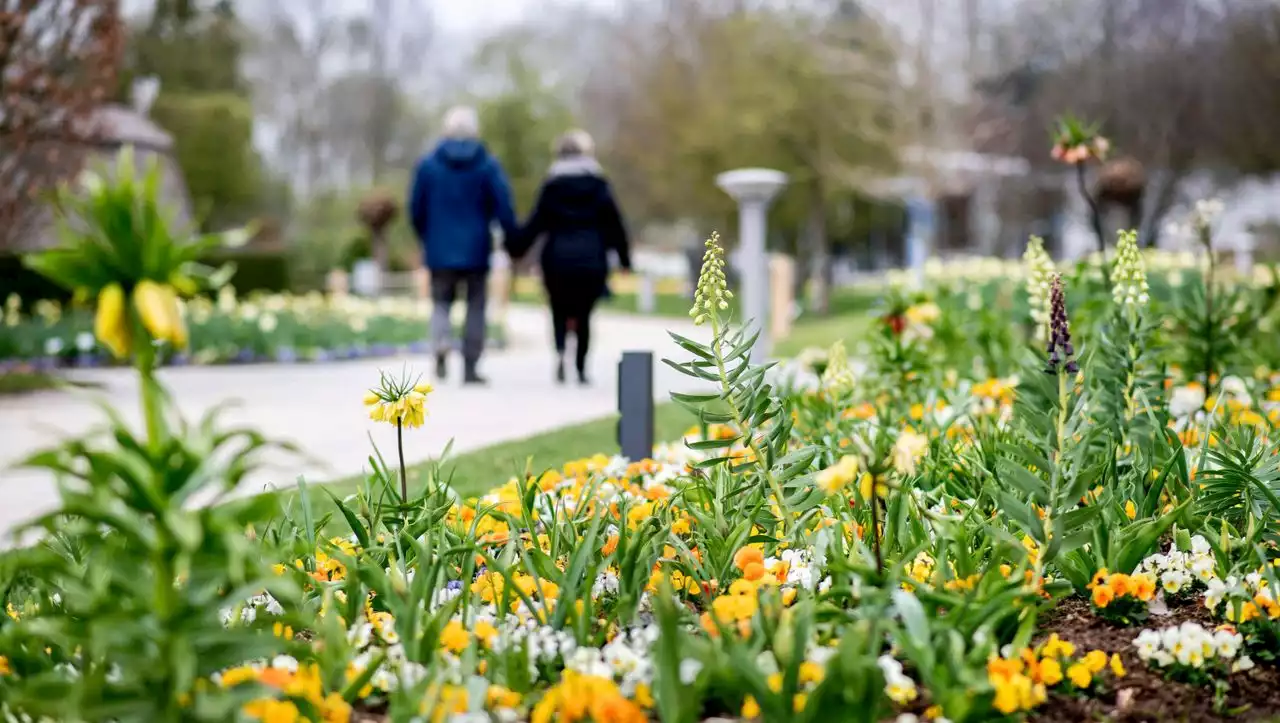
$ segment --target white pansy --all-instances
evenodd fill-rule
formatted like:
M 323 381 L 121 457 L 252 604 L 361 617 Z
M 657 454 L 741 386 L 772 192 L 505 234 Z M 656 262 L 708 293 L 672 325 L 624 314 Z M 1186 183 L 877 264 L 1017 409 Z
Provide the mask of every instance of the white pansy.
M 617 575 L 608 569 L 598 574 L 592 588 L 591 594 L 593 598 L 599 598 L 606 595 L 610 596 L 617 595 L 619 588 L 619 581 Z
M 1162 646 L 1162 640 L 1160 634 L 1154 630 L 1146 629 L 1139 634 L 1134 643 L 1138 657 L 1144 661 L 1150 660 Z
M 1243 643 L 1243 637 L 1238 633 L 1234 633 L 1224 630 L 1219 630 L 1213 634 L 1213 643 L 1217 657 L 1230 658 L 1235 657 Z
M 679 676 L 680 680 L 683 685 L 693 685 L 696 681 L 698 676 L 703 668 L 703 664 L 698 660 L 689 658 L 682 660 L 679 667 Z
M 877 663 L 885 679 L 885 693 L 896 704 L 903 705 L 917 698 L 917 690 L 915 682 L 909 677 L 904 674 L 902 664 L 886 653 L 877 659 Z
M 1169 403 L 1169 413 L 1176 418 L 1184 418 L 1203 408 L 1206 400 L 1204 387 L 1196 383 L 1175 388 Z
M 1242 635 L 1229 630 L 1209 631 L 1197 623 L 1185 622 L 1180 625 L 1166 628 L 1159 631 L 1144 630 L 1133 641 L 1138 657 L 1146 663 L 1160 667 L 1167 667 L 1175 664 L 1196 669 L 1204 667 L 1211 661 L 1222 661 L 1227 664 L 1236 659 L 1243 644 Z

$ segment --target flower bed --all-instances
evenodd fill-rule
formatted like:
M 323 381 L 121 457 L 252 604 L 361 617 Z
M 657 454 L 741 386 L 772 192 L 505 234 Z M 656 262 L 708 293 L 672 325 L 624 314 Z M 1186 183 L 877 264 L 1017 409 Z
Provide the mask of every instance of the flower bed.
M 257 294 L 240 300 L 227 287 L 215 298 L 196 298 L 187 303 L 186 315 L 189 329 L 189 347 L 181 352 L 166 355 L 165 362 L 178 365 L 277 362 L 316 362 L 428 352 L 429 302 L 403 298 L 326 297 L 318 293 L 303 295 Z M 30 317 L 17 314 L 20 301 L 12 296 L 6 302 L 6 316 L 0 332 L 0 372 L 12 370 L 45 370 L 70 366 L 94 367 L 112 363 L 111 354 L 93 334 L 94 318 L 91 311 L 47 301 L 37 302 Z M 494 343 L 503 343 L 495 328 L 491 335 Z
M 61 509 L 38 521 L 47 541 L 7 557 L 0 569 L 0 708 L 7 716 L 65 720 L 572 721 L 834 720 L 863 721 L 1268 720 L 1280 715 L 1277 425 L 1280 382 L 1232 325 L 1270 316 L 1273 289 L 1222 285 L 1210 265 L 1176 308 L 1163 311 L 1151 298 L 1133 236 L 1125 235 L 1105 283 L 1086 268 L 1066 278 L 1032 246 L 1024 278 L 1028 302 L 1008 315 L 1018 352 L 967 340 L 968 364 L 955 368 L 944 327 L 971 324 L 976 311 L 932 291 L 889 299 L 887 315 L 856 366 L 838 345 L 825 356 L 820 374 L 800 364 L 760 369 L 749 362 L 750 335 L 727 321 L 722 252 L 711 240 L 693 313 L 713 331 L 708 345 L 676 337 L 675 367 L 706 382 L 706 393 L 675 396 L 704 420 L 685 440 L 638 462 L 600 456 L 548 471 L 528 470 L 476 499 L 459 499 L 437 466 L 410 487 L 400 450 L 429 418 L 431 388 L 415 376 L 382 376 L 364 398 L 372 419 L 397 427 L 397 454 L 376 462 L 363 490 L 342 501 L 302 484 L 290 502 L 271 495 L 194 510 L 188 500 L 233 491 L 268 442 L 250 430 L 222 431 L 216 418 L 183 426 L 156 384 L 146 345 L 134 347 L 146 425 L 140 432 L 113 422 L 105 437 L 70 442 L 29 462 L 65 476 Z M 182 343 L 170 324 L 149 337 Z M 1002 363 L 1017 366 L 1007 376 L 986 375 Z

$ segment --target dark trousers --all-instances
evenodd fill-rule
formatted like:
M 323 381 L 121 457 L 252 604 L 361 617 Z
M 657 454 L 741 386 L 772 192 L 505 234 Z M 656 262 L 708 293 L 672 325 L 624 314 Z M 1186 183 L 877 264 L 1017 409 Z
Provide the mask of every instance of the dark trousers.
M 453 347 L 453 333 L 450 311 L 458 296 L 460 285 L 465 289 L 466 315 L 462 348 L 464 360 L 472 367 L 477 363 L 483 352 L 486 336 L 487 270 L 468 270 L 436 269 L 431 271 L 431 292 L 434 306 L 431 323 L 431 332 L 434 349 L 437 354 L 446 354 Z
M 544 273 L 544 282 L 552 314 L 554 340 L 557 353 L 563 355 L 566 349 L 568 333 L 572 332 L 576 338 L 575 351 L 576 368 L 580 372 L 584 372 L 590 344 L 590 318 L 596 304 L 604 292 L 605 276 L 589 273 Z

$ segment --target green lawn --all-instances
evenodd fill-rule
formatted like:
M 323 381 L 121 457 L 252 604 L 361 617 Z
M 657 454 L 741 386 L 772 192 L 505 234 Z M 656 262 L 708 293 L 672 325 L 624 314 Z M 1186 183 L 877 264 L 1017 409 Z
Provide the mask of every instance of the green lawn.
M 801 320 L 794 328 L 788 337 L 775 343 L 773 351 L 774 355 L 781 358 L 793 357 L 808 348 L 814 347 L 827 350 L 836 340 L 844 340 L 846 347 L 852 349 L 858 342 L 867 338 L 875 322 L 875 317 L 867 312 L 855 312 Z
M 827 349 L 837 340 L 844 340 L 847 347 L 851 348 L 871 332 L 879 312 L 877 308 L 883 293 L 881 289 L 873 287 L 846 287 L 834 291 L 830 300 L 830 313 L 824 317 L 806 313 L 798 319 L 788 337 L 775 343 L 773 351 L 776 356 L 784 358 L 794 356 L 811 347 Z
M 0 396 L 20 394 L 57 387 L 58 382 L 57 378 L 51 375 L 33 372 L 9 372 L 0 374 Z
M 97 388 L 97 383 L 69 380 L 55 373 L 31 372 L 15 372 L 0 373 L 0 396 L 23 394 L 52 389 L 65 388 Z

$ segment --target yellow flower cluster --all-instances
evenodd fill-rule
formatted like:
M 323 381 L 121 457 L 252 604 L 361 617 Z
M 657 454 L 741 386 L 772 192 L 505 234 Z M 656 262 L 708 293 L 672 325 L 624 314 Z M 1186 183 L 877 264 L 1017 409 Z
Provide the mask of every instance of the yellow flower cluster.
M 222 688 L 230 688 L 253 682 L 277 690 L 282 697 L 302 699 L 312 704 L 322 717 L 318 722 L 304 717 L 292 701 L 273 697 L 257 699 L 246 704 L 242 709 L 246 717 L 267 723 L 346 723 L 350 720 L 351 708 L 337 692 L 325 694 L 318 665 L 301 665 L 296 672 L 284 668 L 243 666 L 224 671 L 217 681 Z
M 1029 711 L 1045 702 L 1048 696 L 1048 689 L 1067 681 L 1077 689 L 1084 690 L 1092 686 L 1097 676 L 1109 667 L 1116 678 L 1125 676 L 1124 667 L 1118 655 L 1109 656 L 1102 650 L 1094 650 L 1075 660 L 1076 645 L 1062 639 L 1055 633 L 1038 648 L 1024 648 L 1014 657 L 992 657 L 987 664 L 988 680 L 995 692 L 993 706 L 1004 715 Z
M 1265 611 L 1267 619 L 1273 621 L 1280 620 L 1280 603 L 1268 596 L 1267 592 L 1258 592 L 1251 601 L 1246 601 L 1239 605 L 1227 605 L 1224 612 L 1225 619 L 1233 623 L 1244 623 L 1260 618 Z
M 732 584 L 727 594 L 718 596 L 712 601 L 711 611 L 702 613 L 701 626 L 713 637 L 719 636 L 719 626 L 736 626 L 739 634 L 745 638 L 751 633 L 751 622 L 759 607 L 757 595 L 757 586 L 743 580 L 739 580 Z
M 566 670 L 560 682 L 546 692 L 533 709 L 530 719 L 532 723 L 645 723 L 647 717 L 641 706 L 625 697 L 613 681 L 602 677 L 582 674 L 572 670 Z
M 395 395 L 390 394 L 386 391 L 371 391 L 366 394 L 363 401 L 369 409 L 369 418 L 375 421 L 401 425 L 407 428 L 421 427 L 425 424 L 426 408 L 425 404 L 427 396 L 434 390 L 430 384 L 421 383 L 414 386 L 411 390 Z
M 908 426 L 901 431 L 893 447 L 892 459 L 895 470 L 901 475 L 906 476 L 914 475 L 918 464 L 925 455 L 929 447 L 929 439 Z
M 825 677 L 825 670 L 823 666 L 813 661 L 808 660 L 801 663 L 799 668 L 798 682 L 802 692 L 796 693 L 793 698 L 793 708 L 796 712 L 803 711 L 807 703 L 808 695 Z M 740 716 L 745 719 L 755 719 L 761 717 L 761 709 L 757 700 L 749 694 L 745 697 Z M 768 676 L 766 682 L 772 692 L 777 693 L 782 690 L 783 678 L 782 673 L 773 673 Z
M 422 714 L 430 713 L 429 720 L 433 723 L 443 723 L 468 712 L 470 707 L 468 693 L 465 687 L 447 684 L 431 687 L 424 696 L 421 706 Z
M 1154 578 L 1146 574 L 1129 575 L 1122 573 L 1109 573 L 1105 568 L 1098 571 L 1087 588 L 1092 591 L 1091 598 L 1093 604 L 1099 608 L 1105 608 L 1117 601 L 1128 598 L 1147 603 L 1154 597 L 1156 586 Z
M 841 458 L 833 465 L 822 470 L 816 475 L 815 481 L 817 486 L 828 495 L 837 493 L 858 478 L 861 465 L 857 456 L 847 455 Z M 869 477 L 869 472 L 862 475 Z
M 8 659 L 6 656 L 0 655 L 0 676 L 8 675 L 12 675 L 12 669 Z
M 339 559 L 331 556 L 321 549 L 317 549 L 314 558 L 314 568 L 308 573 L 312 578 L 320 582 L 335 582 L 346 579 L 346 569 L 344 563 Z M 345 555 L 354 557 L 356 553 L 355 545 L 348 540 L 340 537 L 333 537 L 328 541 Z M 283 574 L 287 569 L 285 564 L 277 564 L 273 566 L 275 574 Z M 296 559 L 293 564 L 298 569 L 305 569 L 304 560 Z
M 934 558 L 922 551 L 913 559 L 911 563 L 904 565 L 904 571 L 908 577 L 918 583 L 926 583 L 932 578 L 936 564 Z M 903 582 L 902 587 L 909 591 L 914 589 L 913 585 Z
M 905 310 L 904 315 L 909 323 L 913 325 L 928 325 L 937 321 L 941 315 L 940 307 L 936 303 L 930 302 L 926 302 L 920 304 L 914 305 Z
M 167 342 L 177 349 L 185 348 L 188 341 L 187 329 L 182 316 L 178 295 L 172 285 L 143 279 L 132 290 L 132 300 L 138 316 L 147 332 L 154 340 Z M 127 358 L 133 347 L 132 323 L 125 291 L 119 283 L 113 283 L 105 287 L 99 292 L 94 327 L 96 337 L 118 358 Z

